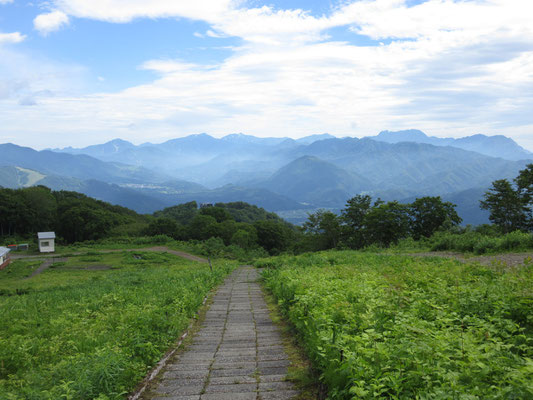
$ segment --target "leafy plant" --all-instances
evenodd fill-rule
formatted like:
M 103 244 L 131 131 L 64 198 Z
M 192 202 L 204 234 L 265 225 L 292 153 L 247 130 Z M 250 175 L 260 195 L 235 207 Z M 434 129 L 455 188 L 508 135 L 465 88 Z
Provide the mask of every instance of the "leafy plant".
M 275 257 L 271 262 L 277 268 L 267 268 L 263 273 L 265 281 L 303 341 L 306 351 L 321 374 L 321 379 L 329 388 L 329 399 L 442 399 L 447 398 L 520 399 L 533 397 L 533 320 L 530 315 L 533 303 L 532 287 L 533 269 L 530 264 L 520 269 L 510 270 L 466 264 L 438 258 L 424 259 L 380 253 L 336 251 L 302 255 L 297 257 Z

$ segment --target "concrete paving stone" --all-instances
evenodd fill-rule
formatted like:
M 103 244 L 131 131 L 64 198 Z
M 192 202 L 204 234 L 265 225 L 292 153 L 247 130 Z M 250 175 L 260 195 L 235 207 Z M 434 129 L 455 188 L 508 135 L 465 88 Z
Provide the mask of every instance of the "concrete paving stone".
M 219 350 L 216 354 L 217 357 L 222 356 L 248 356 L 252 355 L 254 356 L 256 355 L 256 351 L 255 347 L 250 349 L 245 349 L 247 350 L 241 349 L 242 350 L 237 349 L 223 350 L 219 349 Z
M 215 369 L 211 371 L 211 377 L 217 377 L 238 376 L 247 375 L 251 376 L 256 374 L 257 372 L 256 368 L 255 367 L 253 368 L 244 368 L 226 369 L 228 368 L 220 369 Z
M 204 370 L 183 371 L 177 370 L 171 370 L 165 371 L 163 375 L 163 379 L 177 379 L 175 380 L 184 379 L 206 379 L 209 373 L 209 368 Z
M 283 342 L 280 335 L 271 335 L 257 334 L 257 341 L 259 346 L 277 345 Z
M 200 395 L 193 395 L 191 396 L 174 396 L 166 397 L 168 396 L 162 397 L 155 397 L 151 400 L 200 400 Z
M 222 339 L 222 344 L 242 344 L 246 343 L 247 344 L 251 344 L 255 345 L 256 342 L 255 333 L 254 336 L 237 338 L 229 337 L 224 336 L 223 341 Z
M 287 375 L 287 367 L 258 367 L 257 369 L 261 375 Z
M 209 384 L 205 390 L 205 393 L 241 393 L 252 392 L 257 393 L 257 383 L 253 383 L 233 384 L 219 384 L 215 385 Z
M 216 355 L 216 361 L 220 363 L 227 363 L 246 362 L 250 362 L 255 361 L 255 355 L 251 356 L 220 356 Z
M 260 376 L 259 374 L 260 382 L 278 382 L 285 381 L 286 379 L 286 374 L 265 375 L 264 375 L 260 374 Z
M 224 337 L 228 338 L 233 336 L 234 337 L 246 337 L 255 336 L 256 333 L 255 328 L 253 324 L 239 325 L 234 325 L 228 324 L 224 333 Z
M 166 387 L 170 388 L 177 387 L 183 387 L 204 386 L 206 379 L 206 377 L 196 378 L 167 378 L 163 377 L 163 379 L 160 383 L 160 387 Z
M 259 368 L 276 367 L 285 367 L 291 364 L 290 363 L 288 360 L 276 360 L 274 361 L 262 361 L 258 362 L 258 366 Z
M 265 354 L 259 353 L 257 357 L 258 362 L 267 361 L 275 361 L 288 360 L 288 356 L 284 353 Z
M 199 398 L 202 400 L 257 400 L 257 392 L 249 392 L 247 393 L 206 393 Z
M 209 352 L 215 353 L 219 347 L 219 344 L 212 343 L 210 344 L 192 344 L 188 346 L 187 346 L 186 350 L 188 351 Z
M 202 362 L 176 363 L 172 363 L 168 364 L 164 369 L 173 370 L 193 371 L 200 370 L 209 370 L 209 368 L 211 364 L 211 362 Z
M 275 347 L 279 345 L 280 342 L 273 342 L 275 341 L 269 342 L 265 342 L 264 340 L 262 341 L 257 341 L 257 346 L 258 350 L 262 350 L 271 348 L 275 349 Z
M 179 358 L 179 360 L 183 362 L 196 361 L 211 361 L 215 358 L 215 353 L 201 353 L 189 352 L 182 354 Z
M 186 386 L 170 385 L 166 384 L 161 384 L 157 387 L 156 391 L 160 394 L 181 396 L 188 395 L 200 395 L 203 391 L 204 383 L 198 385 Z
M 299 392 L 295 390 L 289 390 L 285 391 L 263 392 L 259 392 L 257 398 L 263 400 L 289 400 L 293 398 L 299 394 Z
M 285 348 L 281 345 L 271 345 L 267 346 L 257 346 L 258 353 L 261 354 L 270 354 L 285 353 Z
M 209 381 L 210 386 L 211 385 L 224 384 L 241 384 L 245 383 L 248 384 L 257 383 L 257 379 L 255 376 L 247 375 L 236 375 L 238 376 L 220 377 L 211 377 Z
M 212 369 L 227 369 L 252 368 L 256 369 L 257 365 L 255 361 L 243 362 L 221 362 L 215 361 L 212 365 Z
M 192 344 L 216 344 L 220 343 L 220 338 L 222 334 L 221 334 L 217 336 L 215 335 L 202 337 L 198 336 L 195 336 L 192 342 Z
M 232 350 L 245 350 L 256 349 L 255 343 L 253 342 L 239 343 L 226 343 L 222 342 L 219 347 L 219 351 Z

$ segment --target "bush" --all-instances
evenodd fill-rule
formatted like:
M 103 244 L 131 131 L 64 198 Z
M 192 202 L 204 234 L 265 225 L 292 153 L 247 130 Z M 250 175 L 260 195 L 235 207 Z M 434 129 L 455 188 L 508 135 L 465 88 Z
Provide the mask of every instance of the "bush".
M 464 264 L 440 258 L 424 258 L 354 252 L 336 252 L 331 251 L 295 257 L 278 257 L 259 262 L 255 265 L 274 265 L 261 273 L 266 285 L 274 295 L 281 309 L 289 319 L 321 380 L 329 388 L 328 399 L 519 399 L 532 398 L 531 371 L 533 332 L 530 289 L 533 269 L 526 267 L 514 271 L 496 269 L 474 264 Z
M 458 234 L 447 232 L 439 232 L 432 236 L 428 241 L 431 251 L 448 251 L 471 252 L 478 254 L 483 254 L 489 252 L 514 251 L 520 251 L 533 249 L 533 235 L 529 233 L 525 233 L 520 231 L 516 231 L 503 235 L 496 236 L 484 234 L 474 231 L 467 230 L 464 233 Z

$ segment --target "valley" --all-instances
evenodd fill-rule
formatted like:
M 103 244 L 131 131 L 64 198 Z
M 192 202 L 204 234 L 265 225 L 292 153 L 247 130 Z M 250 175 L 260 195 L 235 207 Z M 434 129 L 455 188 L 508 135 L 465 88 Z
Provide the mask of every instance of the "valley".
M 137 145 L 118 139 L 107 143 L 78 149 L 70 148 L 38 151 L 9 144 L 0 145 L 0 186 L 11 188 L 43 185 L 55 190 L 74 190 L 96 198 L 133 209 L 141 213 L 150 213 L 172 205 L 194 201 L 205 203 L 244 201 L 284 215 L 294 223 L 304 223 L 307 213 L 322 208 L 338 212 L 349 198 L 357 194 L 368 194 L 375 198 L 405 202 L 420 196 L 439 196 L 456 204 L 465 224 L 477 225 L 488 221 L 488 215 L 476 205 L 493 180 L 513 177 L 533 158 L 532 154 L 506 137 L 476 135 L 461 139 L 438 139 L 427 136 L 422 132 L 413 130 L 393 132 L 385 131 L 376 136 L 362 138 L 337 138 L 331 135 L 314 135 L 297 140 L 286 138 L 262 138 L 241 134 L 228 135 L 220 139 L 205 134 L 193 135 L 159 144 L 148 143 Z

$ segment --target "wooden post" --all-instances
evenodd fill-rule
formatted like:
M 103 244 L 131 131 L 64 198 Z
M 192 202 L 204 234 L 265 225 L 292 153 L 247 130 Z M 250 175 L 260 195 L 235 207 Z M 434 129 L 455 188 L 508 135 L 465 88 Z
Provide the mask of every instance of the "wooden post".
M 211 262 L 210 257 L 208 257 L 208 261 L 210 268 L 211 272 L 213 272 L 213 268 Z

